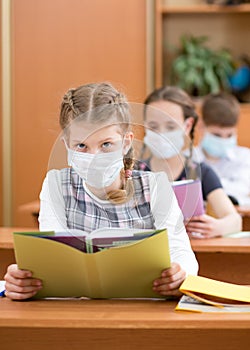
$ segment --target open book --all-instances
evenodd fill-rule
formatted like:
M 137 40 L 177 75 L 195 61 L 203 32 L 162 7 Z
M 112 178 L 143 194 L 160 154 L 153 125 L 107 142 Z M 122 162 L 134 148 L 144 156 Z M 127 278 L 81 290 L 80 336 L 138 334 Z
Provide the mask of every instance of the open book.
M 182 310 L 200 312 L 250 312 L 250 286 L 238 285 L 219 281 L 200 276 L 195 276 L 189 275 L 178 289 L 185 294 L 180 300 L 175 310 Z
M 27 232 L 14 232 L 14 245 L 16 260 L 19 268 L 31 270 L 34 277 L 41 279 L 43 283 L 43 289 L 37 293 L 36 298 L 49 297 L 77 297 L 84 296 L 94 298 L 149 298 L 162 297 L 151 290 L 153 281 L 160 276 L 162 270 L 170 267 L 170 258 L 167 233 L 165 229 L 152 231 L 124 229 L 102 229 L 87 235 L 80 232 L 76 235 L 59 233 Z
M 186 180 L 176 181 L 172 182 L 172 186 L 174 191 L 180 208 L 182 212 L 185 219 L 204 214 L 204 209 L 202 191 L 201 182 L 198 178 L 197 180 Z
M 149 237 L 160 231 L 150 230 L 145 229 L 138 231 L 138 229 L 118 228 L 101 228 L 96 230 L 89 233 L 79 230 L 73 229 L 68 231 L 62 232 L 57 231 L 57 232 L 52 231 L 50 232 L 41 232 L 35 233 L 35 236 L 45 238 L 66 244 L 77 249 L 87 253 L 94 253 L 103 249 L 105 249 L 134 242 Z M 25 234 L 29 234 L 28 232 Z

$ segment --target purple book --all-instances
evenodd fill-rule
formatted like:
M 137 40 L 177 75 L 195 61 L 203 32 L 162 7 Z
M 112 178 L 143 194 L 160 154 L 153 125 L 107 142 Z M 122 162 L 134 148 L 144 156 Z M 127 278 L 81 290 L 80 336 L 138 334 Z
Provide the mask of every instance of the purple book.
M 194 216 L 203 215 L 205 211 L 204 210 L 203 198 L 202 194 L 201 181 L 199 180 L 184 180 L 182 181 L 176 181 L 172 183 L 172 186 L 174 191 L 180 208 L 182 212 L 185 220 Z
M 86 236 L 82 235 L 82 236 L 71 234 L 68 232 L 58 232 L 53 235 L 43 236 L 41 234 L 41 238 L 42 237 L 56 241 L 62 243 L 66 244 L 81 251 L 86 252 L 87 248 L 86 247 Z

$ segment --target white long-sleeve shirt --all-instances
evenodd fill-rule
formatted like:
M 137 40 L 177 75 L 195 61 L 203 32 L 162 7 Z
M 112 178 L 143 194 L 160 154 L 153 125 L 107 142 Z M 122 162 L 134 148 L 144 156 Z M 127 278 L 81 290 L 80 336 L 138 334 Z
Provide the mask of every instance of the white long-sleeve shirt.
M 155 222 L 155 229 L 167 228 L 171 261 L 178 263 L 187 274 L 197 274 L 198 266 L 195 256 L 191 248 L 190 242 L 183 223 L 183 217 L 175 196 L 171 185 L 165 173 L 157 173 L 149 172 L 150 200 L 151 209 Z M 67 222 L 65 212 L 65 202 L 63 197 L 61 181 L 61 175 L 60 170 L 52 170 L 48 172 L 43 184 L 40 198 L 39 227 L 41 231 L 46 231 L 50 230 L 59 231 L 67 230 Z M 98 198 L 92 193 L 89 190 L 83 182 L 84 188 L 93 199 L 101 204 L 108 202 Z

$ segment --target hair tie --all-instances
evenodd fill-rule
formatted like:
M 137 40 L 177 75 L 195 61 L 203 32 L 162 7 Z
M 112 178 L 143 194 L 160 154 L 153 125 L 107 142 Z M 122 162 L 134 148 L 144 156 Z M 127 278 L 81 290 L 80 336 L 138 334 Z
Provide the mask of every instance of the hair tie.
M 125 171 L 125 178 L 128 179 L 132 177 L 132 170 L 128 169 L 126 170 Z

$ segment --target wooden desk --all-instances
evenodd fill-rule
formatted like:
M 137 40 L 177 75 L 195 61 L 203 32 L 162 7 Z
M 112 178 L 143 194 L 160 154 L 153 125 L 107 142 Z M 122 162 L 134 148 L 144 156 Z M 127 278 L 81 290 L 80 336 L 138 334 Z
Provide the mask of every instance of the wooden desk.
M 224 237 L 218 238 L 204 240 L 198 239 L 192 239 L 191 244 L 199 263 L 199 274 L 211 278 L 217 279 L 222 281 L 240 284 L 250 284 L 250 270 L 249 266 L 250 260 L 250 238 L 231 238 Z
M 238 214 L 241 214 L 243 222 L 243 231 L 250 231 L 250 208 L 248 207 L 242 207 L 238 206 L 240 207 L 236 207 L 238 212 L 240 213 Z
M 23 232 L 32 231 L 37 231 L 37 228 L 25 228 L 5 227 L 1 227 L 0 230 L 0 280 L 4 278 L 3 277 L 6 272 L 8 265 L 15 263 L 15 258 L 13 246 L 13 240 L 12 233 L 20 231 L 18 232 L 25 231 Z
M 131 349 L 156 350 L 165 349 L 184 350 L 217 350 L 221 349 L 234 350 L 239 348 L 246 349 L 250 339 L 250 314 L 210 314 L 192 313 L 174 310 L 176 303 L 172 301 L 130 300 L 48 300 L 15 302 L 2 298 L 0 302 L 0 331 L 1 347 L 5 350 L 16 349 L 20 350 L 69 349 L 75 350 L 82 349 L 100 350 L 111 349 L 127 350 Z

